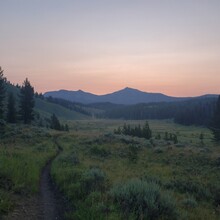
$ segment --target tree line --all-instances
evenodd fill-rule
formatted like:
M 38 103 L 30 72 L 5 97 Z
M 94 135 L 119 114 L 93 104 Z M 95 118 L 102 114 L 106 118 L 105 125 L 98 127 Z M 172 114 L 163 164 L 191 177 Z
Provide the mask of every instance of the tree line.
M 15 96 L 12 92 L 7 92 L 6 86 L 11 82 L 8 82 L 5 76 L 4 76 L 2 68 L 0 66 L 0 133 L 3 133 L 5 123 L 18 123 L 18 122 L 26 124 L 31 124 L 35 119 L 35 115 L 36 115 L 34 111 L 35 101 L 35 97 L 34 88 L 31 84 L 29 80 L 26 78 L 23 83 L 22 86 L 15 86 L 20 90 L 19 94 Z M 49 120 L 50 128 L 58 130 L 63 130 L 68 131 L 69 129 L 67 123 L 66 125 L 62 125 L 59 121 L 55 114 L 53 114 Z M 18 101 L 17 99 L 18 96 Z
M 216 103 L 213 115 L 211 122 L 209 126 L 209 128 L 212 132 L 215 140 L 218 141 L 220 141 L 220 94 Z
M 6 89 L 6 77 L 4 76 L 2 68 L 0 66 L 0 118 L 1 120 L 5 119 L 9 123 L 15 123 L 19 120 L 23 122 L 25 124 L 30 124 L 31 122 L 34 118 L 34 114 L 33 109 L 35 104 L 34 97 L 34 89 L 31 85 L 27 78 L 25 80 L 20 88 L 19 101 L 18 108 L 19 106 L 19 111 L 16 110 L 16 99 L 13 93 L 11 91 L 8 95 Z M 7 108 L 5 108 L 5 103 L 7 103 Z
M 150 139 L 152 136 L 152 132 L 147 121 L 146 121 L 144 126 L 142 127 L 141 128 L 140 124 L 134 127 L 133 127 L 130 125 L 124 124 L 123 128 L 119 127 L 116 129 L 114 131 L 115 134 L 122 134 L 126 135 L 139 137 L 141 138 Z
M 159 119 L 157 120 L 166 119 L 173 119 L 177 123 L 184 125 L 202 125 L 207 126 L 210 124 L 214 111 L 217 98 L 202 98 L 200 99 L 195 99 L 186 101 L 166 103 L 159 103 L 139 104 L 128 106 L 119 106 L 106 109 L 104 113 L 98 115 L 98 117 L 104 118 L 117 119 L 134 120 L 138 120 Z

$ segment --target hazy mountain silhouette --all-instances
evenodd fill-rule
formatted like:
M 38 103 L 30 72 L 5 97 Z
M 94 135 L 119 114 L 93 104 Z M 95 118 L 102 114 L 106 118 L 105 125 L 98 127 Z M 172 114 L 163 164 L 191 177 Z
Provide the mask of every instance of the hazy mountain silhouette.
M 59 98 L 67 100 L 74 102 L 77 102 L 86 104 L 97 103 L 108 102 L 118 104 L 122 104 L 129 105 L 141 103 L 160 102 L 166 102 L 181 101 L 186 100 L 192 98 L 190 97 L 173 97 L 165 95 L 161 93 L 151 93 L 145 92 L 135 89 L 127 87 L 123 89 L 109 94 L 101 95 L 97 95 L 90 93 L 82 91 L 83 90 L 73 91 L 63 90 L 46 92 L 43 96 L 48 97 L 50 96 L 55 98 Z M 201 97 L 212 96 L 216 96 L 214 95 L 207 95 L 203 96 L 199 96 Z M 198 97 L 193 97 L 196 98 L 200 98 Z

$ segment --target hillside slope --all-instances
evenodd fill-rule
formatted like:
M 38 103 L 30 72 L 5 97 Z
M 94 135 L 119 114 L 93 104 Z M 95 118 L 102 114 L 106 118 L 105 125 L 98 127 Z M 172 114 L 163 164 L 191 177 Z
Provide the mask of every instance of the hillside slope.
M 50 117 L 53 113 L 57 115 L 60 119 L 69 120 L 83 119 L 87 119 L 90 117 L 72 110 L 66 108 L 57 104 L 51 103 L 45 100 L 43 100 L 39 98 L 35 98 L 35 111 L 36 111 L 42 116 L 46 117 Z M 6 88 L 8 93 L 12 92 L 18 101 L 19 97 L 19 88 L 16 87 L 10 84 L 7 84 Z M 18 106 L 18 103 L 17 104 Z
M 58 118 L 69 120 L 87 119 L 90 117 L 83 114 L 79 113 L 75 111 L 70 110 L 66 108 L 56 104 L 47 102 L 48 101 L 42 100 L 37 98 L 35 101 L 35 110 L 41 114 L 43 116 L 50 117 L 51 114 L 56 114 Z

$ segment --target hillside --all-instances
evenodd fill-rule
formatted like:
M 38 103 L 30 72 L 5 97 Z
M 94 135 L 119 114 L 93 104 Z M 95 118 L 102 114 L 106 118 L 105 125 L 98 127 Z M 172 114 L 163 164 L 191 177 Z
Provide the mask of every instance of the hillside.
M 64 107 L 57 104 L 51 103 L 47 102 L 49 101 L 38 99 L 40 98 L 36 98 L 35 103 L 35 110 L 41 114 L 43 116 L 50 117 L 50 115 L 54 113 L 55 114 L 61 119 L 70 120 L 84 119 L 88 119 L 90 117 L 88 116 L 75 111 L 71 110 L 68 109 Z
M 39 113 L 41 116 L 46 117 L 50 117 L 53 113 L 57 115 L 60 119 L 69 120 L 83 119 L 87 119 L 90 117 L 86 115 L 80 113 L 66 108 L 57 104 L 51 103 L 46 100 L 41 99 L 39 98 L 35 98 L 35 111 Z M 7 84 L 7 88 L 6 86 L 7 92 L 12 92 L 17 98 L 18 100 L 19 91 L 20 90 L 16 87 L 10 84 Z

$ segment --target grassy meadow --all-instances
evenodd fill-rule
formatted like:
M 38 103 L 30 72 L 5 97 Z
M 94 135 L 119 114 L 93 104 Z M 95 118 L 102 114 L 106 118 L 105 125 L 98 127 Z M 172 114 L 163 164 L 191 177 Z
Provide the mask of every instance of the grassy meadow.
M 39 189 L 40 177 L 41 171 L 44 166 L 49 159 L 56 155 L 57 147 L 54 143 L 54 137 L 53 133 L 49 133 L 48 131 L 41 128 L 18 125 L 14 126 L 10 125 L 11 126 L 7 126 L 5 133 L 1 138 L 0 147 L 0 216 L 6 214 L 12 210 L 16 205 L 17 201 L 28 196 L 38 193 Z
M 67 213 L 67 219 L 205 219 L 220 219 L 219 201 L 220 195 L 220 176 L 219 167 L 220 147 L 213 142 L 211 132 L 205 128 L 199 127 L 193 127 L 176 125 L 171 121 L 149 121 L 150 127 L 153 133 L 153 138 L 149 140 L 121 135 L 114 135 L 113 130 L 119 126 L 123 127 L 124 121 L 102 120 L 95 120 L 85 121 L 79 121 L 69 122 L 70 132 L 62 135 L 58 139 L 59 144 L 63 147 L 64 151 L 54 162 L 52 168 L 52 176 L 59 187 L 65 194 L 69 200 L 73 209 L 72 212 Z M 171 141 L 164 138 L 166 133 L 176 134 L 179 142 L 175 144 Z M 144 124 L 146 121 L 126 121 L 126 123 L 131 125 Z
M 212 135 L 208 129 L 200 127 L 181 126 L 169 121 L 159 121 L 153 120 L 149 122 L 153 137 L 149 140 L 142 138 L 114 134 L 113 130 L 124 125 L 125 121 L 117 120 L 80 120 L 76 121 L 62 121 L 69 124 L 70 132 L 60 132 L 31 126 L 15 125 L 8 125 L 0 143 L 0 217 L 12 211 L 20 199 L 35 195 L 39 192 L 40 174 L 47 161 L 56 155 L 58 145 L 62 147 L 64 151 L 52 162 L 52 177 L 59 188 L 66 196 L 70 205 L 70 210 L 66 215 L 67 219 L 156 219 L 220 219 L 219 199 L 220 195 L 220 146 L 212 142 Z M 126 121 L 129 125 L 134 126 L 139 124 L 144 125 L 145 121 Z M 170 134 L 177 134 L 178 144 L 168 138 Z

